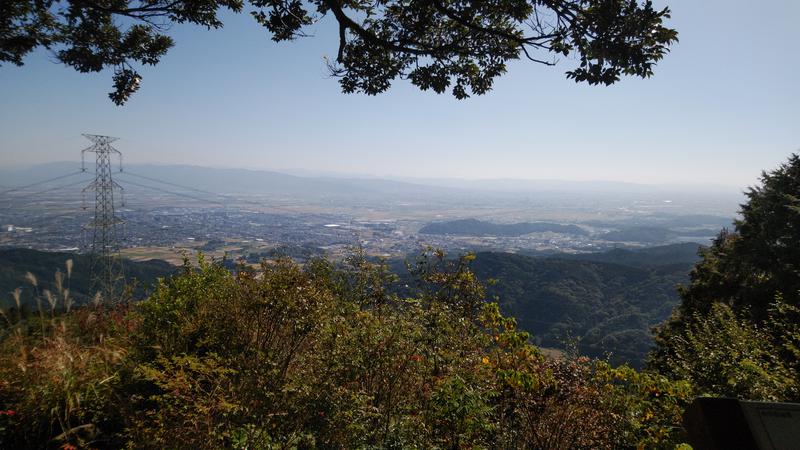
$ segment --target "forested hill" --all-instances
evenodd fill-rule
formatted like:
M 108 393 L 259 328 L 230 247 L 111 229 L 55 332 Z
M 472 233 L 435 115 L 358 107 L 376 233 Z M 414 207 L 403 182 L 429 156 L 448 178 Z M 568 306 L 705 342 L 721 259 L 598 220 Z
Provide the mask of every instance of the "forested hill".
M 504 313 L 515 316 L 521 328 L 531 332 L 537 344 L 548 347 L 564 348 L 567 340 L 576 339 L 581 353 L 591 356 L 603 356 L 609 352 L 614 363 L 627 362 L 639 368 L 652 344 L 651 328 L 667 319 L 679 301 L 676 286 L 688 282 L 688 274 L 697 258 L 698 244 L 678 244 L 635 251 L 617 250 L 601 253 L 540 258 L 506 253 L 490 252 L 478 253 L 472 267 L 481 280 L 496 279 L 498 283 L 488 288 L 489 294 L 498 296 Z
M 16 248 L 0 250 L 0 306 L 9 306 L 13 301 L 10 293 L 18 287 L 22 289 L 22 300 L 29 304 L 33 299 L 34 289 L 26 279 L 26 273 L 30 272 L 37 278 L 39 292 L 47 289 L 55 293 L 54 279 L 56 271 L 66 272 L 65 264 L 68 259 L 73 259 L 72 277 L 69 281 L 70 296 L 79 304 L 87 299 L 89 282 L 89 260 L 87 255 L 61 252 L 46 252 L 27 249 Z M 157 278 L 173 274 L 176 270 L 175 266 L 160 260 L 137 262 L 124 260 L 125 277 L 129 280 L 136 280 L 137 292 L 141 297 L 153 284 Z
M 613 362 L 627 362 L 639 367 L 652 342 L 650 328 L 667 318 L 678 301 L 676 285 L 686 282 L 688 273 L 696 259 L 698 244 L 676 244 L 636 251 L 617 249 L 606 252 L 578 255 L 558 255 L 545 258 L 498 252 L 478 253 L 472 267 L 481 280 L 497 279 L 498 283 L 488 288 L 489 295 L 498 295 L 504 313 L 517 317 L 521 328 L 531 332 L 536 343 L 549 347 L 563 348 L 569 338 L 579 338 L 579 351 L 590 356 L 603 356 L 610 351 Z M 66 260 L 73 259 L 74 265 L 70 286 L 72 297 L 79 302 L 87 298 L 88 274 L 88 257 L 79 254 L 47 252 L 24 249 L 0 250 L 0 305 L 9 306 L 12 299 L 10 292 L 20 286 L 23 290 L 23 300 L 29 304 L 33 299 L 33 289 L 24 276 L 29 271 L 37 278 L 40 291 L 47 289 L 54 291 L 54 274 L 58 268 L 64 273 Z M 137 279 L 141 297 L 157 278 L 173 274 L 177 268 L 163 261 L 155 260 L 143 262 L 126 261 L 125 274 L 128 279 Z
M 618 248 L 603 252 L 579 254 L 559 254 L 550 258 L 610 263 L 639 267 L 656 267 L 676 264 L 680 265 L 693 264 L 699 259 L 698 255 L 699 243 L 687 242 L 633 250 Z
M 586 235 L 587 231 L 579 226 L 545 222 L 528 222 L 509 224 L 499 224 L 472 219 L 464 219 L 444 222 L 430 223 L 419 230 L 420 234 L 467 236 L 499 236 L 514 237 L 536 232 L 551 232 L 578 235 Z

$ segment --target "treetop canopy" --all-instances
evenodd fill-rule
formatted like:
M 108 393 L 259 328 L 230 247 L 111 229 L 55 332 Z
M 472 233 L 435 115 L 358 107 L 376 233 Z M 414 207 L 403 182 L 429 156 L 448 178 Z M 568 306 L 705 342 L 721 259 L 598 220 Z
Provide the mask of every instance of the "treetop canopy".
M 331 15 L 338 25 L 337 57 L 327 63 L 332 74 L 338 76 L 343 92 L 374 95 L 386 91 L 395 79 L 407 79 L 422 90 L 449 91 L 458 99 L 489 92 L 496 77 L 506 72 L 508 60 L 524 58 L 538 64 L 554 65 L 561 56 L 578 62 L 566 75 L 577 82 L 610 85 L 623 75 L 652 76 L 654 64 L 663 58 L 677 38 L 677 32 L 663 24 L 670 15 L 669 8 L 655 9 L 650 1 L 624 0 L 505 0 L 483 1 L 436 0 L 309 0 L 96 0 L 4 0 L 0 6 L 0 63 L 23 64 L 25 55 L 40 47 L 51 50 L 57 60 L 84 73 L 113 69 L 114 88 L 109 96 L 116 105 L 123 105 L 140 86 L 141 78 L 135 66 L 157 64 L 175 42 L 166 34 L 174 23 L 190 23 L 212 28 L 223 27 L 219 12 L 226 9 L 238 13 L 247 13 L 270 32 L 274 41 L 284 41 L 306 36 L 306 28 Z

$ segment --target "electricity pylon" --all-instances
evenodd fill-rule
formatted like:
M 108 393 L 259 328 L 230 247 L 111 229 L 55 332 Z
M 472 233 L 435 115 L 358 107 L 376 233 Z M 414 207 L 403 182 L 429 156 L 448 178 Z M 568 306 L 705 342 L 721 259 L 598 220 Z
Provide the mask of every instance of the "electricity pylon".
M 92 240 L 89 248 L 90 270 L 90 295 L 100 295 L 103 302 L 112 303 L 120 301 L 124 287 L 124 277 L 117 231 L 117 227 L 124 223 L 115 213 L 114 191 L 119 191 L 121 201 L 123 188 L 112 179 L 112 154 L 119 157 L 119 171 L 122 172 L 122 154 L 109 144 L 119 138 L 88 134 L 82 134 L 94 144 L 81 152 L 82 164 L 82 171 L 86 172 L 85 153 L 96 153 L 95 179 L 83 189 L 84 198 L 87 191 L 94 191 L 95 195 L 94 214 L 91 220 L 85 225 L 84 230 L 92 233 Z

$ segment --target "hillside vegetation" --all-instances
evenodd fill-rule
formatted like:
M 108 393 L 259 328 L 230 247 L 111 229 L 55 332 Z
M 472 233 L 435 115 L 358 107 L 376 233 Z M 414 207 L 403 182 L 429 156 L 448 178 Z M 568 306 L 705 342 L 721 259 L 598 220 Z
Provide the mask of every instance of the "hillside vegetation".
M 516 317 L 522 329 L 531 333 L 533 342 L 539 345 L 564 349 L 574 340 L 583 354 L 594 357 L 610 356 L 614 364 L 627 363 L 640 368 L 652 343 L 650 328 L 664 321 L 678 303 L 677 284 L 686 282 L 692 263 L 697 260 L 698 244 L 679 244 L 636 251 L 617 249 L 606 252 L 541 258 L 502 253 L 480 253 L 472 268 L 481 281 L 498 280 L 487 288 L 490 296 L 496 296 L 504 313 Z M 13 306 L 12 297 L 7 294 L 20 287 L 22 303 L 29 309 L 34 308 L 36 291 L 57 292 L 54 275 L 57 270 L 64 271 L 64 261 L 73 259 L 73 272 L 70 278 L 71 297 L 79 304 L 88 302 L 88 257 L 80 254 L 47 252 L 24 249 L 0 250 L 0 292 L 4 293 L 2 305 Z M 130 281 L 136 280 L 134 297 L 141 298 L 152 288 L 157 278 L 168 276 L 176 272 L 177 268 L 159 259 L 142 262 L 126 261 L 125 272 Z M 303 263 L 320 257 L 320 253 L 312 248 L 293 251 L 288 248 L 248 256 L 248 262 L 257 263 L 263 258 L 290 257 Z M 403 277 L 407 272 L 399 263 L 392 268 Z M 36 288 L 27 281 L 27 273 L 31 273 L 37 280 Z M 236 265 L 227 260 L 226 266 L 233 269 Z
M 0 346 L 0 447 L 5 448 L 277 449 L 346 448 L 552 448 L 605 449 L 672 448 L 683 439 L 679 417 L 692 392 L 688 384 L 583 357 L 558 360 L 546 359 L 511 319 L 500 314 L 498 306 L 486 299 L 484 289 L 468 266 L 470 258 L 452 260 L 439 253 L 424 253 L 415 262 L 418 289 L 400 297 L 389 288 L 396 280 L 384 266 L 372 264 L 356 253 L 343 269 L 321 260 L 302 267 L 286 260 L 233 274 L 218 264 L 187 264 L 179 275 L 161 282 L 155 292 L 140 304 L 117 308 L 83 307 L 65 315 L 48 311 L 28 316 L 5 314 Z
M 574 342 L 583 354 L 594 357 L 610 356 L 614 363 L 627 363 L 640 368 L 652 343 L 650 328 L 666 320 L 679 300 L 675 285 L 687 281 L 692 262 L 697 260 L 698 244 L 678 244 L 637 251 L 617 249 L 606 252 L 541 258 L 502 253 L 480 253 L 472 268 L 482 281 L 498 280 L 487 288 L 490 296 L 496 296 L 504 313 L 516 317 L 522 329 L 532 334 L 533 342 L 539 345 L 563 349 Z M 54 273 L 58 270 L 64 271 L 64 262 L 70 258 L 75 262 L 70 282 L 71 296 L 78 304 L 88 302 L 88 257 L 79 254 L 44 252 L 25 249 L 0 250 L 0 292 L 5 292 L 1 305 L 13 306 L 12 297 L 7 294 L 20 287 L 22 301 L 29 309 L 35 306 L 34 297 L 38 290 L 56 292 Z M 141 298 L 157 279 L 174 273 L 177 268 L 163 261 L 126 262 L 126 277 L 137 282 L 135 296 Z M 257 263 L 261 257 L 274 258 L 282 253 L 275 252 L 261 255 L 250 255 L 248 262 Z M 305 261 L 320 255 L 309 254 L 287 254 L 282 256 L 293 256 Z M 25 279 L 29 271 L 39 282 L 36 288 Z M 393 268 L 401 275 L 407 272 L 396 263 Z
M 626 250 L 613 250 L 609 252 L 541 258 L 504 253 L 478 253 L 472 268 L 481 280 L 497 280 L 488 287 L 488 294 L 496 297 L 504 313 L 517 318 L 520 328 L 530 332 L 536 344 L 548 347 L 565 348 L 575 344 L 583 355 L 602 358 L 609 354 L 613 363 L 628 363 L 640 368 L 653 344 L 651 328 L 667 319 L 679 302 L 677 286 L 686 282 L 693 263 L 698 259 L 698 244 L 679 244 L 636 251 Z
M 575 254 L 562 254 L 554 255 L 553 258 L 568 260 L 574 260 L 609 263 L 639 268 L 643 267 L 652 268 L 672 265 L 681 266 L 691 266 L 699 260 L 700 245 L 692 242 L 675 244 L 637 249 L 616 248 L 602 252 Z

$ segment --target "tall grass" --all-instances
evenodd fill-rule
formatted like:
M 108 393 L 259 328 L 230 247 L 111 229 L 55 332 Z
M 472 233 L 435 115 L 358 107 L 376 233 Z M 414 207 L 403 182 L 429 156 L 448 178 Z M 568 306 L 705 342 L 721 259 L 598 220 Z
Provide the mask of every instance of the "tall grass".
M 11 424 L 0 436 L 0 448 L 87 448 L 108 447 L 107 436 L 100 436 L 98 425 L 111 420 L 117 414 L 111 400 L 128 352 L 126 327 L 119 327 L 127 313 L 121 308 L 103 310 L 102 306 L 75 309 L 70 287 L 74 266 L 73 259 L 68 259 L 64 268 L 55 270 L 52 289 L 44 289 L 37 276 L 28 271 L 22 279 L 31 287 L 32 298 L 25 300 L 22 287 L 11 292 L 17 314 L 2 309 L 4 333 L 0 332 L 0 410 L 14 412 L 1 418 Z M 25 309 L 25 302 L 35 305 L 36 311 Z

